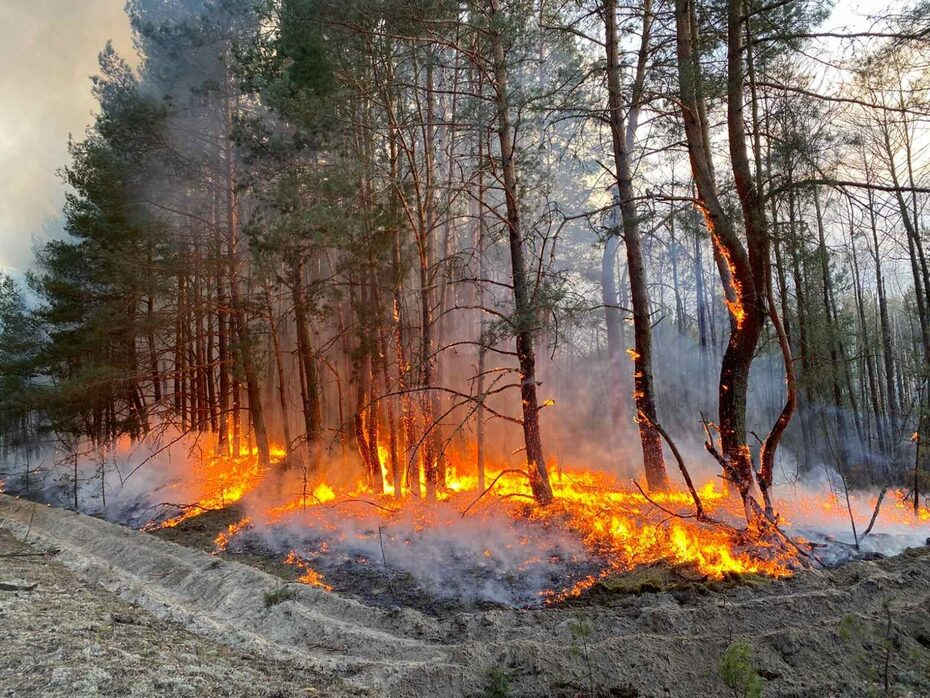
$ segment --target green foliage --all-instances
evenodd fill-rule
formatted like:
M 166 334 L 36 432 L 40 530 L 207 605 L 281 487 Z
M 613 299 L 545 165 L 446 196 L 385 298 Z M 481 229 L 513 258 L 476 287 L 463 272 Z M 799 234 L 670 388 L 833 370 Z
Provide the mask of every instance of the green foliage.
M 760 698 L 762 694 L 762 679 L 755 667 L 752 648 L 746 641 L 738 640 L 730 644 L 725 651 L 720 661 L 719 672 L 725 684 L 744 698 Z
M 292 86 L 297 90 L 305 90 L 313 96 L 322 97 L 331 94 L 335 88 L 336 82 L 320 15 L 319 0 L 287 0 L 281 4 L 280 21 L 281 30 L 275 47 L 277 58 L 286 64 L 286 74 Z
M 102 110 L 84 142 L 70 144 L 71 162 L 62 173 L 70 189 L 64 210 L 68 239 L 50 241 L 37 253 L 36 268 L 28 280 L 40 303 L 33 316 L 45 329 L 35 366 L 45 377 L 42 404 L 51 428 L 60 433 L 84 433 L 99 439 L 112 438 L 122 433 L 138 434 L 146 419 L 132 379 L 137 370 L 136 339 L 146 330 L 138 316 L 137 303 L 154 292 L 152 274 L 139 273 L 158 255 L 154 236 L 157 228 L 143 217 L 135 201 L 144 171 L 140 166 L 158 153 L 157 126 L 165 112 L 160 104 L 143 95 L 131 69 L 108 45 L 100 55 L 101 74 L 94 79 L 94 91 Z
M 506 698 L 511 695 L 510 690 L 510 676 L 505 670 L 498 667 L 493 667 L 488 672 L 486 679 L 483 694 L 484 698 Z
M 33 426 L 30 420 L 30 412 L 34 406 L 35 382 L 37 370 L 37 354 L 40 343 L 40 331 L 35 319 L 27 307 L 21 290 L 11 277 L 0 273 L 0 443 L 4 446 L 18 446 L 23 444 L 32 436 Z
M 265 592 L 264 597 L 264 602 L 265 608 L 270 608 L 285 601 L 294 599 L 297 595 L 294 589 L 284 586 L 268 592 Z

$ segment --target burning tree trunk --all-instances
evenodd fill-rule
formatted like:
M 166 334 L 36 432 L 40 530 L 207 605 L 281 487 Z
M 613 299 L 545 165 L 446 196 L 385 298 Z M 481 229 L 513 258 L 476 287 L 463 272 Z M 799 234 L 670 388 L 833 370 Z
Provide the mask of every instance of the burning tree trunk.
M 755 504 L 751 494 L 754 478 L 751 450 L 747 442 L 746 403 L 750 368 L 767 314 L 775 316 L 775 308 L 766 308 L 766 299 L 770 294 L 769 241 L 762 199 L 750 171 L 743 113 L 743 4 L 738 0 L 729 0 L 727 19 L 727 123 L 731 166 L 743 216 L 747 245 L 743 245 L 718 196 L 709 143 L 709 129 L 699 85 L 701 78 L 700 66 L 695 53 L 697 37 L 693 0 L 676 0 L 676 37 L 682 113 L 693 176 L 697 187 L 699 204 L 718 255 L 728 268 L 720 274 L 726 289 L 729 285 L 727 304 L 730 314 L 730 339 L 722 361 L 719 385 L 719 426 L 722 452 L 718 454 L 711 443 L 707 445 L 717 455 L 726 475 L 739 489 L 748 522 L 756 520 Z M 777 440 L 791 416 L 784 411 L 765 444 L 762 455 L 763 465 L 756 479 L 767 503 Z
M 543 453 L 539 423 L 533 332 L 536 315 L 527 279 L 518 197 L 514 147 L 515 133 L 510 118 L 509 85 L 503 41 L 500 28 L 501 16 L 499 0 L 489 0 L 490 25 L 489 34 L 493 65 L 493 90 L 497 116 L 498 133 L 506 208 L 506 223 L 508 231 L 515 308 L 514 327 L 516 334 L 516 348 L 520 368 L 524 439 L 531 488 L 536 501 L 543 505 L 549 504 L 553 497 Z
M 643 6 L 644 14 L 641 43 L 631 96 L 632 103 L 627 124 L 623 116 L 616 18 L 616 0 L 606 0 L 603 5 L 606 39 L 606 48 L 609 114 L 624 239 L 627 255 L 634 325 L 634 397 L 643 455 L 645 475 L 650 490 L 663 490 L 668 488 L 669 482 L 663 455 L 661 437 L 655 427 L 657 419 L 652 373 L 652 351 L 648 288 L 644 261 L 640 245 L 639 222 L 634 200 L 630 154 L 638 121 L 648 53 L 652 20 L 651 0 L 645 0 Z
M 226 96 L 226 141 L 224 149 L 226 164 L 226 197 L 228 236 L 228 264 L 232 315 L 238 340 L 238 353 L 245 378 L 248 398 L 250 420 L 255 436 L 259 463 L 264 467 L 270 466 L 270 451 L 262 407 L 259 385 L 253 360 L 251 335 L 248 323 L 248 319 L 239 290 L 238 271 L 238 259 L 239 215 L 236 190 L 237 186 L 235 155 L 232 143 L 233 100 Z

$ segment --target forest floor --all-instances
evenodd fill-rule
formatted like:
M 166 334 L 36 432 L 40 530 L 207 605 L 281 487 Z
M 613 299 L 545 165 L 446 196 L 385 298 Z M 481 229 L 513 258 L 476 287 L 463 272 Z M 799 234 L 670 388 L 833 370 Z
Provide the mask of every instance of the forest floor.
M 263 569 L 202 551 L 209 533 L 208 519 L 190 525 L 190 535 L 170 534 L 187 546 L 78 514 L 0 495 L 0 695 L 94 695 L 619 696 L 749 696 L 758 687 L 764 696 L 930 696 L 930 548 L 914 548 L 894 558 L 849 564 L 780 581 L 749 579 L 724 585 L 674 584 L 658 569 L 643 570 L 600 586 L 584 599 L 558 607 L 531 609 L 506 608 L 427 614 L 407 607 L 372 607 L 350 597 L 291 582 L 267 563 Z M 6 586 L 35 585 L 31 591 L 5 590 Z

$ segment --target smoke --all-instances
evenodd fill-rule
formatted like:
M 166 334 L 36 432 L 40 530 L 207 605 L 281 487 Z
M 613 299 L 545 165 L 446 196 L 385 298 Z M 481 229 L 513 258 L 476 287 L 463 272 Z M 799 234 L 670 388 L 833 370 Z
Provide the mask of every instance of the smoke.
M 5 0 L 0 5 L 0 61 L 4 67 L 0 80 L 0 89 L 6 97 L 0 104 L 0 161 L 17 164 L 6 171 L 0 185 L 0 268 L 24 269 L 30 261 L 32 241 L 56 233 L 50 222 L 58 218 L 64 199 L 64 189 L 56 173 L 66 158 L 69 132 L 79 140 L 95 106 L 88 77 L 97 72 L 97 55 L 109 38 L 123 56 L 131 60 L 133 53 L 129 25 L 121 0 L 83 0 L 79 2 L 62 2 L 58 0 Z
M 166 431 L 135 442 L 122 436 L 112 448 L 98 449 L 87 443 L 80 444 L 74 451 L 48 446 L 32 452 L 18 451 L 8 454 L 0 463 L 0 480 L 6 493 L 25 496 L 54 506 L 74 508 L 76 494 L 78 511 L 137 528 L 178 513 L 178 505 L 194 503 L 202 496 L 204 483 L 199 482 L 194 465 L 203 453 L 203 443 L 194 435 L 183 436 L 173 431 Z
M 836 471 L 822 470 L 813 472 L 802 482 L 784 482 L 774 488 L 773 495 L 786 530 L 815 544 L 814 553 L 826 564 L 835 565 L 857 558 L 877 554 L 884 556 L 899 554 L 909 547 L 926 545 L 930 535 L 930 522 L 925 513 L 915 519 L 912 504 L 901 491 L 890 489 L 885 493 L 870 532 L 864 536 L 874 515 L 879 495 L 879 491 L 847 491 Z
M 391 585 L 389 601 L 405 596 L 420 597 L 417 604 L 424 608 L 434 601 L 464 605 L 492 603 L 510 606 L 539 605 L 546 590 L 559 590 L 601 567 L 578 539 L 562 531 L 544 529 L 541 524 L 508 515 L 499 505 L 476 510 L 463 517 L 460 502 L 410 503 L 397 513 L 387 515 L 367 502 L 353 501 L 314 506 L 304 511 L 299 510 L 274 523 L 258 521 L 254 528 L 235 538 L 229 548 L 230 552 L 259 552 L 283 557 L 292 550 L 332 585 L 348 581 L 346 590 L 379 601 L 377 591 L 357 582 L 360 574 L 375 578 L 371 586 Z M 252 515 L 261 517 L 264 508 L 247 507 Z

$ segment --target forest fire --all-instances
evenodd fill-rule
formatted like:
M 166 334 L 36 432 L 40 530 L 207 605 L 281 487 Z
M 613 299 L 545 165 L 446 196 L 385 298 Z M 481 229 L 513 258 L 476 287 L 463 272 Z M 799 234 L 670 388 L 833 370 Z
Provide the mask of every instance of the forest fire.
M 488 534 L 475 564 L 491 569 L 503 553 L 515 571 L 524 571 L 539 565 L 554 564 L 565 571 L 564 579 L 550 575 L 548 582 L 532 592 L 538 602 L 551 603 L 580 595 L 606 577 L 661 563 L 687 581 L 715 580 L 748 574 L 784 578 L 809 562 L 803 551 L 814 547 L 802 538 L 795 537 L 796 547 L 737 528 L 742 505 L 715 481 L 707 481 L 697 492 L 709 520 L 700 521 L 694 516 L 692 494 L 682 490 L 645 494 L 600 471 L 555 467 L 550 478 L 556 501 L 545 508 L 534 505 L 528 478 L 516 469 L 494 469 L 485 475 L 490 486 L 482 493 L 476 473 L 461 465 L 463 459 L 450 456 L 444 485 L 432 502 L 412 496 L 395 497 L 383 459 L 381 493 L 360 477 L 349 484 L 323 481 L 309 482 L 304 473 L 299 476 L 300 493 L 289 497 L 290 485 L 261 486 L 281 474 L 282 449 L 273 449 L 277 465 L 266 471 L 259 467 L 255 453 L 234 458 L 211 457 L 195 467 L 195 482 L 204 496 L 182 513 L 156 526 L 171 527 L 206 510 L 220 509 L 239 502 L 248 513 L 215 537 L 215 551 L 225 551 L 245 534 L 278 541 L 266 548 L 272 555 L 280 547 L 284 563 L 300 571 L 298 581 L 327 590 L 334 588 L 316 567 L 334 548 L 368 541 L 372 555 L 355 555 L 353 564 L 367 564 L 380 556 L 387 567 L 385 544 L 417 548 L 420 535 L 461 535 L 478 537 Z M 865 524 L 874 507 L 874 498 L 853 494 L 848 502 L 836 495 L 792 494 L 780 522 L 785 527 L 836 529 L 848 524 L 851 514 Z M 916 515 L 900 493 L 891 492 L 880 512 L 882 523 L 916 529 L 930 521 L 930 509 L 921 506 Z M 546 540 L 555 533 L 576 541 L 576 549 L 548 550 Z M 494 540 L 502 525 L 514 527 L 514 537 Z
M 181 513 L 166 520 L 153 522 L 146 526 L 145 530 L 174 527 L 186 520 L 203 512 L 222 509 L 239 501 L 246 494 L 257 486 L 265 474 L 259 464 L 257 447 L 240 448 L 239 456 L 225 455 L 214 449 L 210 453 L 202 454 L 196 466 L 192 468 L 194 476 L 192 480 L 182 483 L 185 493 L 193 491 L 197 501 L 191 505 L 183 505 Z M 287 453 L 282 449 L 274 446 L 271 450 L 272 464 L 278 463 Z

